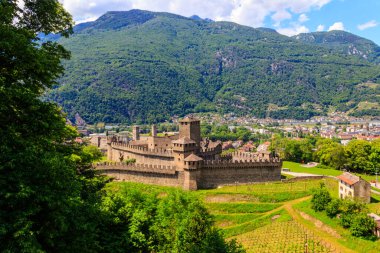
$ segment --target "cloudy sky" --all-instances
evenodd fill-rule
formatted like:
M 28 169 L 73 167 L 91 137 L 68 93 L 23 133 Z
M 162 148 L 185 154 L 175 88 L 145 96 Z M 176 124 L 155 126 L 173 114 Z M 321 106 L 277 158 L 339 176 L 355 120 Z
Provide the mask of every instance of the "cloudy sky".
M 94 20 L 103 14 L 108 11 L 138 9 L 154 11 L 162 11 L 174 13 L 185 16 L 191 16 L 195 14 L 203 18 L 209 18 L 218 21 L 222 20 L 235 22 L 241 24 L 254 27 L 268 27 L 276 29 L 279 32 L 289 36 L 305 32 L 336 30 L 344 30 L 372 40 L 380 45 L 380 0 L 60 0 L 66 8 L 73 16 L 76 23 Z

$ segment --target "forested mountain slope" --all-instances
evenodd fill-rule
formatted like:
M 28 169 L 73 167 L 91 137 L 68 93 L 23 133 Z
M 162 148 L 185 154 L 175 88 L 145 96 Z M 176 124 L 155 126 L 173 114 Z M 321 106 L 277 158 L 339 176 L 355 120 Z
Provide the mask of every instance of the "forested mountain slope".
M 228 22 L 215 22 L 198 18 L 187 18 L 172 14 L 133 10 L 125 12 L 108 12 L 96 21 L 77 25 L 74 34 L 68 39 L 58 38 L 59 42 L 72 52 L 72 59 L 64 63 L 66 69 L 65 74 L 59 81 L 60 85 L 46 96 L 58 102 L 71 117 L 77 112 L 88 122 L 148 122 L 161 121 L 173 115 L 181 115 L 192 112 L 213 111 L 222 113 L 227 112 L 263 117 L 304 119 L 319 114 L 325 114 L 330 107 L 358 115 L 379 115 L 380 70 L 377 45 L 373 44 L 366 52 L 366 57 L 360 54 L 349 54 L 341 48 L 352 44 L 364 52 L 362 45 L 356 45 L 354 41 L 328 42 L 323 44 L 299 38 L 290 38 L 279 34 L 274 30 L 263 28 L 256 29 Z

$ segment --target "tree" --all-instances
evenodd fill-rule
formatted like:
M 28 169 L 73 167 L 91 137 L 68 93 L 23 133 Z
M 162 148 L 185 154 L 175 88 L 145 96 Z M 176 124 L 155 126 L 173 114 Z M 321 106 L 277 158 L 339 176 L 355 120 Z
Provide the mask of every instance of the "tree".
M 341 200 L 341 205 L 340 209 L 341 213 L 340 218 L 340 222 L 343 227 L 348 228 L 352 225 L 352 223 L 356 216 L 362 213 L 368 213 L 368 209 L 364 203 L 354 201 L 351 199 L 346 199 L 342 201 Z
M 320 188 L 319 188 L 315 190 L 311 201 L 312 207 L 315 211 L 321 211 L 325 210 L 327 206 L 330 202 L 332 199 L 329 192 L 328 191 L 323 183 L 321 183 Z
M 361 213 L 354 218 L 350 227 L 351 234 L 354 236 L 358 237 L 369 238 L 374 238 L 373 231 L 374 230 L 376 225 L 373 219 L 366 214 L 365 213 Z
M 321 164 L 329 166 L 334 168 L 339 169 L 343 168 L 346 162 L 346 159 L 344 149 L 342 145 L 329 139 L 319 139 L 316 144 L 317 149 L 314 154 L 314 159 L 320 162 Z
M 342 204 L 340 199 L 334 199 L 327 205 L 326 209 L 326 213 L 330 218 L 334 218 L 335 217 L 340 213 L 340 209 L 341 205 Z
M 355 171 L 360 172 L 374 173 L 373 168 L 372 168 L 369 156 L 371 155 L 371 145 L 369 142 L 362 140 L 351 140 L 347 145 L 345 149 L 346 155 L 348 159 L 348 164 L 351 169 Z
M 62 73 L 61 59 L 69 59 L 69 53 L 59 44 L 49 41 L 40 44 L 38 34 L 58 33 L 67 37 L 72 29 L 72 18 L 57 0 L 36 1 L 32 0 L 25 0 L 21 8 L 17 0 L 0 1 L 0 143 L 0 243 L 2 252 L 92 252 L 97 250 L 96 235 L 97 228 L 96 219 L 96 204 L 98 200 L 98 191 L 105 182 L 94 174 L 89 163 L 92 158 L 83 158 L 86 152 L 74 140 L 78 133 L 66 124 L 63 113 L 55 104 L 43 101 L 39 98 L 46 90 L 56 84 L 56 80 Z
M 380 169 L 380 140 L 378 139 L 372 142 L 372 144 L 371 153 L 369 157 L 370 163 L 371 163 L 371 167 L 373 172 L 378 172 L 375 170 Z

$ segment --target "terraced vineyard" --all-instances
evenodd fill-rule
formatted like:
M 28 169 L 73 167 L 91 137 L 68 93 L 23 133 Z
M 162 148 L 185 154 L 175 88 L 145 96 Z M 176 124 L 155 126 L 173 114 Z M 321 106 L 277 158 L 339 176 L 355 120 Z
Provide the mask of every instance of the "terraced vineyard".
M 252 252 L 272 253 L 279 252 L 290 252 L 294 253 L 313 252 L 317 253 L 328 252 L 338 252 L 333 246 L 321 239 L 312 232 L 304 227 L 293 219 L 292 221 L 280 222 L 275 222 L 271 224 L 241 235 L 233 237 L 242 244 L 247 251 L 247 253 Z
M 334 245 L 315 234 L 313 230 L 306 227 L 294 219 L 294 214 L 289 213 L 290 208 L 295 204 L 309 199 L 311 189 L 316 188 L 323 181 L 332 193 L 336 191 L 337 187 L 337 181 L 330 179 L 324 180 L 313 180 L 290 182 L 282 182 L 235 186 L 228 186 L 217 189 L 204 191 L 199 191 L 196 193 L 202 196 L 210 212 L 214 214 L 217 226 L 222 229 L 226 237 L 230 239 L 235 239 L 243 245 L 247 252 L 316 252 L 343 252 Z

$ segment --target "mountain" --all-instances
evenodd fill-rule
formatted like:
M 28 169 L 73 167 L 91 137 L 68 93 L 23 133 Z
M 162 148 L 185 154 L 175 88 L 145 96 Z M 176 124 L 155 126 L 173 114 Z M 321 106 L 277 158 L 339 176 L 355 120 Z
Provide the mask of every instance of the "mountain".
M 370 61 L 374 61 L 379 62 L 380 56 L 380 47 L 372 41 L 344 31 L 339 31 L 335 30 L 337 31 L 305 33 L 302 33 L 292 37 L 298 40 L 302 41 L 306 43 L 315 44 L 327 47 L 328 48 L 334 49 L 346 54 L 351 55 L 356 55 L 364 58 Z
M 46 95 L 47 99 L 53 100 L 59 103 L 69 115 L 72 120 L 77 111 L 87 122 L 149 122 L 162 121 L 174 115 L 182 115 L 193 112 L 233 112 L 239 115 L 251 115 L 259 117 L 288 118 L 305 119 L 315 115 L 323 115 L 332 109 L 342 111 L 356 115 L 379 115 L 380 73 L 380 66 L 376 64 L 379 59 L 375 46 L 369 51 L 355 44 L 356 48 L 365 53 L 366 57 L 359 54 L 348 54 L 343 48 L 352 44 L 350 40 L 329 41 L 321 39 L 307 40 L 307 33 L 298 38 L 292 38 L 282 35 L 271 29 L 263 28 L 253 28 L 229 22 L 213 22 L 192 17 L 188 18 L 173 14 L 133 10 L 124 12 L 108 12 L 95 21 L 77 25 L 74 29 L 75 33 L 69 38 L 60 38 L 57 40 L 73 53 L 71 60 L 63 63 L 66 70 L 64 75 L 59 81 L 60 85 Z M 329 37 L 332 33 L 320 34 Z

